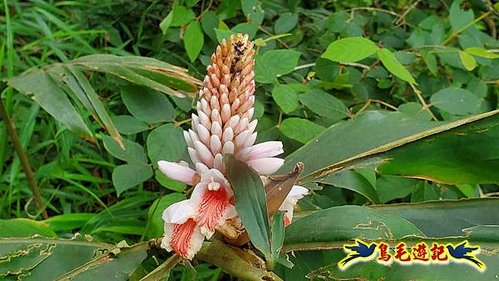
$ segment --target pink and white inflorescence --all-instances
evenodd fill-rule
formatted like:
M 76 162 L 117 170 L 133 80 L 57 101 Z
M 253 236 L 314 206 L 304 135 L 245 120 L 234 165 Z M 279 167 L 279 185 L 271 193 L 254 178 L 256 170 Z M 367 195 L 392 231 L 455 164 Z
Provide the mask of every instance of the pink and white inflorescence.
M 225 224 L 227 220 L 238 217 L 235 209 L 232 190 L 226 178 L 226 171 L 223 159 L 224 154 L 233 154 L 236 159 L 245 162 L 263 176 L 274 174 L 282 165 L 285 160 L 275 157 L 284 151 L 281 141 L 271 141 L 255 144 L 257 120 L 252 120 L 254 112 L 255 91 L 254 72 L 254 53 L 253 44 L 246 35 L 236 34 L 220 44 L 211 58 L 196 107 L 198 114 L 192 114 L 192 129 L 183 132 L 188 148 L 188 153 L 193 165 L 192 169 L 186 162 L 175 163 L 166 161 L 158 161 L 159 169 L 170 178 L 183 182 L 194 187 L 191 198 L 171 205 L 162 213 L 165 223 L 162 247 L 169 251 L 173 250 L 184 259 L 192 259 L 201 246 L 205 238 L 209 239 L 219 227 Z M 305 187 L 294 186 L 280 209 L 287 211 L 286 216 L 286 224 L 291 223 L 292 211 L 298 200 L 309 192 Z

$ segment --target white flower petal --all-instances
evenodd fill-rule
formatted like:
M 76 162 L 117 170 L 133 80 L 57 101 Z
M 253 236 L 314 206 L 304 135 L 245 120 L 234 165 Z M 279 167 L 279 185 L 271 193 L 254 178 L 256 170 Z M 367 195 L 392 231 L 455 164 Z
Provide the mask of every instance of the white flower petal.
M 234 148 L 234 143 L 231 141 L 227 141 L 229 142 L 224 143 L 222 150 L 223 154 L 234 154 L 235 146 Z
M 222 147 L 222 144 L 219 137 L 215 135 L 212 135 L 210 139 L 210 149 L 212 153 L 212 154 L 216 155 L 217 154 L 221 151 Z
M 257 171 L 260 174 L 265 175 L 269 175 L 274 173 L 283 165 L 284 161 L 283 159 L 273 157 L 271 158 L 260 158 L 248 161 L 247 164 Z
M 201 161 L 209 167 L 212 167 L 213 165 L 213 160 L 214 160 L 213 156 L 211 152 L 203 143 L 199 141 L 195 141 L 194 144 L 197 154 L 197 155 Z
M 282 142 L 278 141 L 269 141 L 261 143 L 252 146 L 253 150 L 252 148 L 251 152 L 249 156 L 249 159 L 253 159 L 271 157 L 278 155 L 284 152 L 283 150 L 283 146 Z
M 180 164 L 166 161 L 158 161 L 158 166 L 160 171 L 170 178 L 175 180 L 180 181 L 189 185 L 194 185 L 196 180 L 197 173 L 193 170 Z
M 244 148 L 245 147 L 244 145 L 248 138 L 251 134 L 251 132 L 247 130 L 244 131 L 238 134 L 235 138 L 235 143 L 236 147 L 240 148 Z
M 186 221 L 190 218 L 194 218 L 196 215 L 196 210 L 195 206 L 192 201 L 187 199 L 173 204 L 163 211 L 162 217 L 165 223 L 180 224 L 184 223 Z
M 188 147 L 188 153 L 192 162 L 196 165 L 196 164 L 201 162 L 201 161 L 198 156 L 196 151 L 195 148 L 191 147 Z
M 213 122 L 212 121 L 211 133 L 212 135 L 216 135 L 220 137 L 221 139 L 222 133 L 222 128 L 219 122 L 217 121 Z
M 230 126 L 223 131 L 223 135 L 222 139 L 223 143 L 225 143 L 229 141 L 232 141 L 234 137 L 233 129 Z

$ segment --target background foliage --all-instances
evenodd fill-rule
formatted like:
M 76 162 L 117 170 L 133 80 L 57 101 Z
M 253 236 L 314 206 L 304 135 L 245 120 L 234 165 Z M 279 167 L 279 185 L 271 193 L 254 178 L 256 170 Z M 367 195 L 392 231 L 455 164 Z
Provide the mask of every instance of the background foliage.
M 293 270 L 279 264 L 275 272 L 285 280 L 358 277 L 407 279 L 425 272 L 420 266 L 404 268 L 388 273 L 386 267 L 373 264 L 339 273 L 335 263 L 344 256 L 340 244 L 358 236 L 374 239 L 398 239 L 411 234 L 429 237 L 467 236 L 484 242 L 484 248 L 497 249 L 498 236 L 482 225 L 499 225 L 497 210 L 499 151 L 498 89 L 499 69 L 497 31 L 497 9 L 488 1 L 368 1 L 239 1 L 235 0 L 207 1 L 30 1 L 4 0 L 0 9 L 0 71 L 5 83 L 1 99 L 17 130 L 22 148 L 26 151 L 46 214 L 38 208 L 32 185 L 8 136 L 6 122 L 0 122 L 0 238 L 1 257 L 11 257 L 14 252 L 28 249 L 15 263 L 0 263 L 0 277 L 30 279 L 50 271 L 54 279 L 63 275 L 94 280 L 99 272 L 119 272 L 117 279 L 140 280 L 166 260 L 156 277 L 170 275 L 170 280 L 230 280 L 236 272 L 207 264 L 223 265 L 204 251 L 198 260 L 170 269 L 178 260 L 142 241 L 162 236 L 161 210 L 182 199 L 191 191 L 157 172 L 156 160 L 177 161 L 185 157 L 186 145 L 180 132 L 188 126 L 195 93 L 216 44 L 232 32 L 248 33 L 257 45 L 255 115 L 259 120 L 257 141 L 282 140 L 288 158 L 282 172 L 288 171 L 299 160 L 306 164 L 300 181 L 314 192 L 301 201 L 299 218 L 318 210 L 315 216 L 300 219 L 286 230 L 285 250 L 310 249 L 290 255 Z M 361 233 L 351 229 L 370 218 L 389 227 L 395 236 L 388 237 L 371 229 Z M 315 223 L 321 226 L 313 236 L 325 239 L 309 247 L 301 235 Z M 427 274 L 452 274 L 453 266 L 445 267 L 425 267 Z M 87 261 L 96 271 L 69 271 Z M 73 264 L 60 265 L 69 251 L 77 258 Z M 233 253 L 219 245 L 209 245 L 237 260 Z M 485 258 L 491 269 L 499 260 L 494 255 Z M 37 233 L 45 237 L 37 241 L 27 237 Z M 77 232 L 82 234 L 70 240 L 54 240 L 49 238 L 71 238 Z M 245 271 L 255 275 L 264 274 L 253 268 Z M 312 251 L 318 245 L 334 250 Z M 248 266 L 243 259 L 237 268 Z M 124 240 L 133 247 L 117 243 Z M 188 73 L 172 65 L 187 68 Z

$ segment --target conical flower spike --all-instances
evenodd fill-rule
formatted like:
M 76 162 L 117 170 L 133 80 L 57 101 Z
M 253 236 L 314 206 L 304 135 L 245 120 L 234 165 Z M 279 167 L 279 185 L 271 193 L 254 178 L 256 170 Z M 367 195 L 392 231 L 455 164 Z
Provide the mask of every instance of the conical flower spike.
M 198 113 L 192 115 L 192 130 L 184 134 L 187 143 L 189 147 L 189 154 L 194 164 L 203 164 L 195 167 L 212 169 L 213 168 L 225 173 L 223 154 L 234 154 L 237 159 L 245 161 L 256 170 L 263 174 L 270 174 L 274 172 L 283 164 L 283 160 L 273 157 L 283 152 L 281 142 L 269 142 L 253 146 L 257 135 L 255 131 L 257 120 L 252 121 L 254 110 L 253 106 L 255 100 L 254 93 L 255 89 L 254 76 L 254 55 L 253 44 L 246 35 L 237 34 L 231 36 L 228 41 L 224 40 L 217 48 L 211 59 L 211 63 L 207 68 L 207 73 L 203 82 L 203 87 L 199 93 L 199 100 L 196 107 Z

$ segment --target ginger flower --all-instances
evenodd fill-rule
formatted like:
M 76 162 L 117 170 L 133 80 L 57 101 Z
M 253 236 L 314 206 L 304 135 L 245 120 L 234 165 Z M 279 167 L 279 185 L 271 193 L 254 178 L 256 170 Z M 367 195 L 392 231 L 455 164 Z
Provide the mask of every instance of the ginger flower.
M 173 250 L 183 258 L 191 259 L 200 248 L 204 238 L 209 239 L 217 228 L 225 224 L 226 220 L 237 217 L 235 209 L 232 190 L 226 178 L 226 171 L 223 159 L 224 154 L 233 154 L 235 158 L 246 163 L 262 175 L 271 175 L 281 167 L 285 160 L 275 157 L 283 152 L 282 142 L 278 141 L 269 141 L 255 145 L 257 120 L 252 120 L 254 111 L 255 92 L 254 71 L 254 53 L 253 44 L 246 35 L 238 34 L 231 36 L 228 41 L 223 40 L 211 58 L 196 107 L 197 114 L 192 114 L 192 129 L 183 132 L 188 148 L 188 153 L 193 165 L 192 169 L 187 162 L 176 163 L 165 161 L 158 161 L 159 170 L 172 179 L 180 181 L 194 187 L 191 198 L 172 205 L 164 211 L 165 231 L 161 246 L 169 251 Z M 309 191 L 304 188 L 293 188 L 290 199 L 284 202 L 281 208 L 288 211 Z M 288 225 L 292 217 L 286 216 Z

